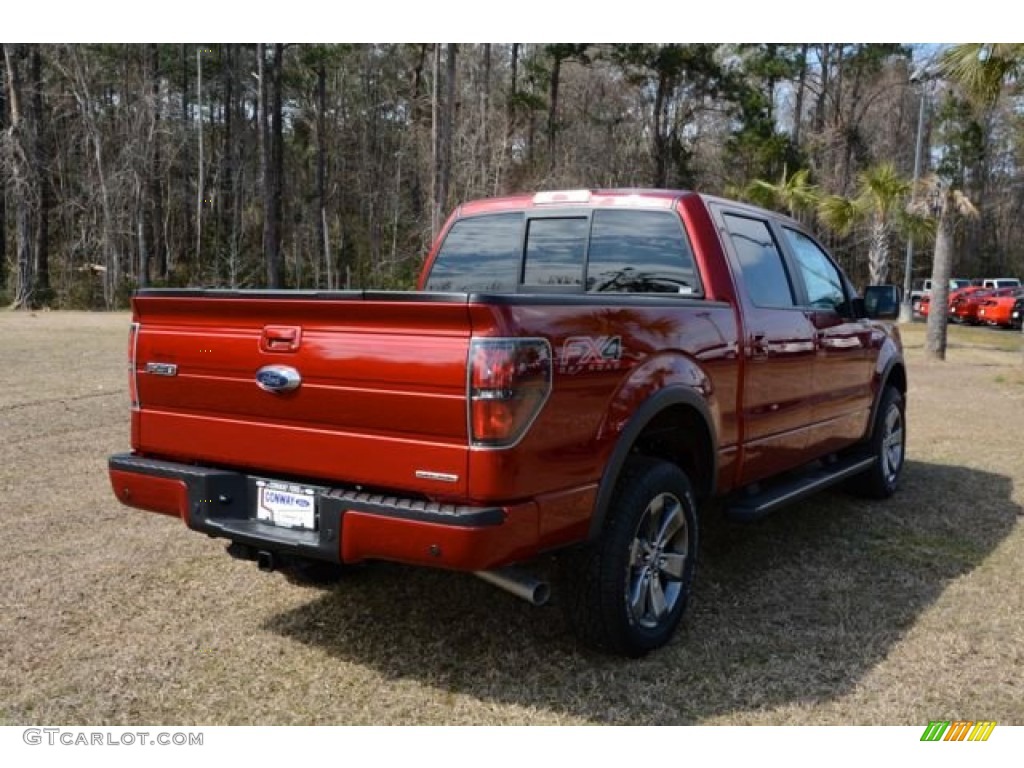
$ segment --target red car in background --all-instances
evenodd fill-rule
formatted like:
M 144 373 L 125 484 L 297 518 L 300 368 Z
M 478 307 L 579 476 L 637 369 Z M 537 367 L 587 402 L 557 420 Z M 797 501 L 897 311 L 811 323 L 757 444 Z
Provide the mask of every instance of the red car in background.
M 985 289 L 981 289 L 976 291 L 958 296 L 950 301 L 949 310 L 949 321 L 975 325 L 979 323 L 978 312 L 981 302 L 991 295 L 992 291 Z
M 954 305 L 958 302 L 980 293 L 988 293 L 988 290 L 978 286 L 967 286 L 950 292 L 948 297 L 950 312 L 949 317 L 950 321 L 956 319 L 953 310 Z M 919 311 L 922 316 L 926 318 L 929 314 L 930 306 L 930 296 L 925 296 L 921 300 Z
M 977 311 L 977 320 L 987 324 L 1005 327 L 1012 327 L 1014 323 L 1012 315 L 1014 307 L 1018 299 L 1024 295 L 1024 289 L 1018 288 L 995 290 L 988 297 L 981 299 Z

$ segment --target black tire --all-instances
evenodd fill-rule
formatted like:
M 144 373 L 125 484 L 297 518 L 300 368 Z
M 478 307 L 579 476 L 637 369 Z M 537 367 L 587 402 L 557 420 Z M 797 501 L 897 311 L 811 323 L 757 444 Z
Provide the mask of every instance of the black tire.
M 875 417 L 871 436 L 867 445 L 874 462 L 869 470 L 853 479 L 849 486 L 852 491 L 865 498 L 882 499 L 890 497 L 897 489 L 905 460 L 906 431 L 905 404 L 903 396 L 895 387 L 888 385 L 883 391 Z
M 695 498 L 692 486 L 684 472 L 669 462 L 637 456 L 628 461 L 618 481 L 601 535 L 592 543 L 563 555 L 560 561 L 565 612 L 573 630 L 586 645 L 601 651 L 636 658 L 669 642 L 687 609 L 694 576 L 698 546 L 698 528 Z

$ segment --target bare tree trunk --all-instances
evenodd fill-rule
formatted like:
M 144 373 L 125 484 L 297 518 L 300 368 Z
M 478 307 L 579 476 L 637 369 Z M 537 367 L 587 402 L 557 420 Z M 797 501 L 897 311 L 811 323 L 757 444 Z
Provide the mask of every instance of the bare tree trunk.
M 509 95 L 506 106 L 506 125 L 505 148 L 510 164 L 512 159 L 513 147 L 512 139 L 516 122 L 518 94 L 518 75 L 519 43 L 512 43 L 511 60 L 510 86 Z
M 490 155 L 488 148 L 488 129 L 491 80 L 491 43 L 483 44 L 483 80 L 481 90 L 481 117 L 479 141 L 482 148 L 483 172 L 484 184 L 486 185 L 489 173 L 487 167 L 487 159 Z
M 441 158 L 439 174 L 438 209 L 438 229 L 448 211 L 449 205 L 448 201 L 450 189 L 453 133 L 456 114 L 456 61 L 458 45 L 450 42 L 447 46 L 446 67 L 445 98 L 441 137 Z
M 197 279 L 202 284 L 202 243 L 204 188 L 205 183 L 204 162 L 203 119 L 202 84 L 202 47 L 197 45 L 196 52 L 196 64 L 197 80 L 196 85 L 197 101 L 197 118 L 196 127 L 198 158 L 197 169 L 196 204 L 196 251 L 195 255 Z
M 799 147 L 800 141 L 800 135 L 803 119 L 803 108 L 806 86 L 808 43 L 803 43 L 800 49 L 798 80 L 793 119 L 792 141 L 794 145 Z
M 441 205 L 439 200 L 440 192 L 441 140 L 440 74 L 441 52 L 441 44 L 436 42 L 434 51 L 432 71 L 433 73 L 431 109 L 432 163 L 431 194 L 430 198 L 431 210 L 431 239 L 436 238 L 440 227 L 440 211 Z
M 390 259 L 391 264 L 389 268 L 393 277 L 397 259 L 398 228 L 401 206 L 401 173 L 402 169 L 401 162 L 402 158 L 400 150 L 397 154 L 396 171 L 396 182 L 393 215 L 392 236 Z
M 954 250 L 953 227 L 952 194 L 951 190 L 944 190 L 941 210 L 936 233 L 932 277 L 932 287 L 926 333 L 925 355 L 928 360 L 945 360 L 947 341 L 948 296 Z
M 271 158 L 273 166 L 272 179 L 272 210 L 274 241 L 274 262 L 272 266 L 274 273 L 271 279 L 271 288 L 284 287 L 284 268 L 282 256 L 282 211 L 284 178 L 283 155 L 283 99 L 282 88 L 283 44 L 275 42 L 274 49 L 272 75 L 272 149 Z
M 162 119 L 161 102 L 159 44 L 150 44 L 150 67 L 151 89 L 153 104 L 153 151 L 149 190 L 153 213 L 151 225 L 151 238 L 156 274 L 163 282 L 168 280 L 168 262 L 167 241 L 164 228 L 164 208 L 163 203 L 161 145 L 160 124 Z
M 263 209 L 263 246 L 267 283 L 270 288 L 280 288 L 282 275 L 277 227 L 277 220 L 275 216 L 275 181 L 273 177 L 276 166 L 273 156 L 269 107 L 269 90 L 267 80 L 271 74 L 267 72 L 265 46 L 261 42 L 257 47 L 257 61 L 259 84 L 259 129 L 261 178 Z
M 665 112 L 669 88 L 668 77 L 663 72 L 659 77 L 655 96 L 653 120 L 652 143 L 652 151 L 654 166 L 653 187 L 658 188 L 663 188 L 667 186 L 667 141 L 664 132 Z
M 49 216 L 51 205 L 49 170 L 49 143 L 43 99 L 44 86 L 41 67 L 40 45 L 32 45 L 31 66 L 34 142 L 34 151 L 32 176 L 36 184 L 38 205 L 35 227 L 34 268 L 34 287 L 33 306 L 48 305 L 52 299 L 49 263 Z
M 558 101 L 561 67 L 563 59 L 560 55 L 555 55 L 553 59 L 550 83 L 548 116 L 547 125 L 547 144 L 549 169 L 553 171 L 556 164 L 556 142 Z
M 7 78 L 7 88 L 10 112 L 10 125 L 6 132 L 5 148 L 12 174 L 12 189 L 16 201 L 15 218 L 17 267 L 13 309 L 25 309 L 29 307 L 33 296 L 33 267 L 31 233 L 31 196 L 32 192 L 31 169 L 28 157 L 28 148 L 30 144 L 30 127 L 21 112 L 22 96 L 22 86 L 19 69 L 20 52 L 14 44 L 3 44 Z
M 189 123 L 190 112 L 189 97 L 188 73 L 190 67 L 187 49 L 187 44 L 182 44 L 180 50 L 182 75 L 181 90 L 181 112 L 182 148 L 181 209 L 183 213 L 183 224 L 184 230 L 179 247 L 187 248 L 192 241 L 191 200 L 191 192 L 189 176 L 190 164 L 188 147 Z
M 826 108 L 828 92 L 830 83 L 829 79 L 830 59 L 830 44 L 822 43 L 820 47 L 819 62 L 820 60 L 820 78 L 821 76 L 820 88 L 815 105 L 813 124 L 814 131 L 819 132 L 823 130 L 825 124 Z
M 235 240 L 234 221 L 233 213 L 236 190 L 234 185 L 235 179 L 235 110 L 235 44 L 224 44 L 222 48 L 222 76 L 224 91 L 223 111 L 224 131 L 220 162 L 219 195 L 218 232 L 228 232 L 228 271 L 233 284 L 236 267 L 234 263 L 237 251 Z
M 327 161 L 326 138 L 326 69 L 322 60 L 317 67 L 316 73 L 317 77 L 317 171 L 316 175 L 318 210 L 316 218 L 318 244 L 322 249 L 322 254 L 326 272 L 327 288 L 331 288 L 331 279 L 332 273 L 329 244 L 329 232 L 327 226 L 326 203 L 326 171 Z
M 413 71 L 411 103 L 411 123 L 410 127 L 413 133 L 411 142 L 412 166 L 418 169 L 420 165 L 420 146 L 419 137 L 422 118 L 421 95 L 424 69 L 428 44 L 420 44 L 417 62 Z M 418 219 L 422 215 L 424 202 L 420 173 L 413 173 L 409 185 L 410 212 L 413 219 Z
M 143 196 L 140 189 L 138 197 L 137 212 L 137 244 L 139 256 L 138 272 L 137 277 L 137 286 L 140 288 L 147 288 L 149 281 L 148 277 L 149 269 L 149 254 L 146 241 L 145 205 Z

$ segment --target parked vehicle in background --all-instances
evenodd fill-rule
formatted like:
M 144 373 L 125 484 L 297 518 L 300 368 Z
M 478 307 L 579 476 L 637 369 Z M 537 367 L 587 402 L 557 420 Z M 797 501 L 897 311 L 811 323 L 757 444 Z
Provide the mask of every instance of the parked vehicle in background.
M 995 326 L 1012 327 L 1013 309 L 1017 302 L 1024 294 L 1024 289 L 1018 288 L 1009 288 L 994 292 L 980 301 L 977 315 L 979 322 Z
M 1011 311 L 1011 318 L 1010 323 L 1012 328 L 1022 329 L 1024 326 L 1024 297 L 1020 297 L 1015 302 Z
M 988 278 L 982 280 L 981 287 L 995 290 L 1007 288 L 1014 288 L 1021 287 L 1021 281 L 1017 278 Z
M 921 301 L 925 299 L 930 299 L 932 284 L 932 279 L 919 279 L 914 282 L 910 295 L 913 312 L 919 315 Z M 949 281 L 949 290 L 952 292 L 958 289 L 970 286 L 971 282 L 965 278 L 951 278 Z
M 471 572 L 536 604 L 546 599 L 548 585 L 521 567 L 540 555 L 558 552 L 563 607 L 585 644 L 634 657 L 668 643 L 690 601 L 699 540 L 698 512 L 716 496 L 733 519 L 749 521 L 831 485 L 851 480 L 852 491 L 879 499 L 895 493 L 904 463 L 906 375 L 896 318 L 899 304 L 896 286 L 870 286 L 860 297 L 830 255 L 799 222 L 759 208 L 689 192 L 654 190 L 569 190 L 466 203 L 453 212 L 426 259 L 417 292 L 148 289 L 134 295 L 130 345 L 131 452 L 109 458 L 112 491 L 126 505 L 179 517 L 193 531 L 230 541 L 229 552 L 269 570 L 312 562 L 336 565 L 382 560 Z
M 974 325 L 979 324 L 978 313 L 982 301 L 988 298 L 994 292 L 983 288 L 969 292 L 962 292 L 954 299 L 950 301 L 949 310 L 949 321 L 958 323 Z
M 955 304 L 975 294 L 986 291 L 981 286 L 968 285 L 959 288 L 950 292 L 948 299 L 949 313 L 948 320 L 955 321 L 952 309 Z M 919 306 L 919 313 L 926 319 L 930 313 L 931 305 L 931 296 L 924 296 Z

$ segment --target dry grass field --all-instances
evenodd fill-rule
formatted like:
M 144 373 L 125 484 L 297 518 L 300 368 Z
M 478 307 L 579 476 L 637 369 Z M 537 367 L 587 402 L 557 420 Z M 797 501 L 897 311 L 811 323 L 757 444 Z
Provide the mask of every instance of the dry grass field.
M 1003 724 L 1024 724 L 1024 517 L 1024 376 L 1020 334 L 952 328 L 949 361 L 939 365 L 922 361 L 922 326 L 904 329 L 910 365 L 908 464 L 901 493 L 887 503 L 873 503 L 830 492 L 748 527 L 729 524 L 708 510 L 694 603 L 682 630 L 669 647 L 637 662 L 602 657 L 577 647 L 556 606 L 535 609 L 469 576 L 375 563 L 328 589 L 301 586 L 224 555 L 224 543 L 193 534 L 172 518 L 126 509 L 116 502 L 105 479 L 107 454 L 127 449 L 126 314 L 2 313 L 0 324 L 0 724 L 296 724 L 923 724 L 934 718 L 994 719 Z

